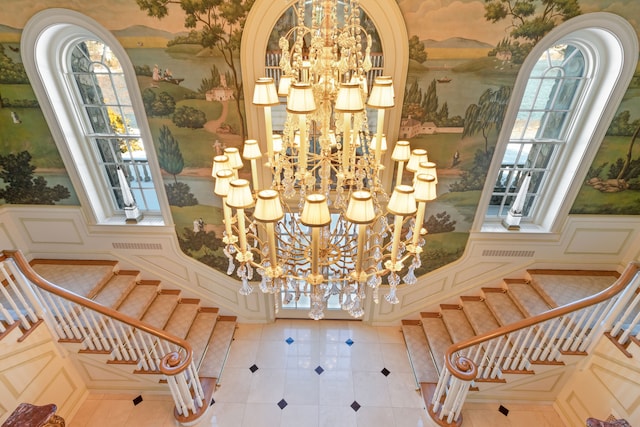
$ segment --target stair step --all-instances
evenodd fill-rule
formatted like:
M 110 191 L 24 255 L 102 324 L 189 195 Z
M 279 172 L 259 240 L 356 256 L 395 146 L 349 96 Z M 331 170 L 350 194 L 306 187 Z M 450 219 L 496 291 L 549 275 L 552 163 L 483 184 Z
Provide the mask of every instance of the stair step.
M 141 320 L 159 329 L 163 329 L 167 323 L 167 322 L 178 303 L 180 291 L 178 290 L 161 290 L 153 301 Z
M 548 302 L 550 301 L 552 307 L 561 306 L 595 294 L 610 286 L 614 282 L 621 276 L 615 271 L 608 271 L 598 270 L 594 271 L 574 270 L 551 270 L 533 269 L 526 271 L 531 279 L 532 285 L 543 295 Z
M 70 260 L 56 260 L 36 259 L 30 263 L 32 267 L 40 276 L 57 285 L 86 298 L 93 298 L 104 285 L 110 280 L 114 273 L 117 262 L 107 261 L 96 261 L 74 262 Z
M 219 317 L 208 343 L 206 352 L 199 369 L 199 374 L 201 377 L 216 378 L 220 378 L 224 364 L 226 360 L 235 331 L 237 322 L 236 316 L 219 316 Z
M 485 298 L 485 302 L 501 326 L 516 322 L 523 319 L 524 317 L 523 313 L 517 307 L 508 293 L 503 288 L 482 288 Z
M 418 382 L 438 382 L 438 373 L 432 355 L 430 348 L 420 321 L 412 321 L 402 320 L 402 329 L 405 342 L 411 363 L 413 369 Z
M 217 310 L 213 311 L 207 310 L 199 310 L 191 326 L 185 339 L 191 344 L 193 351 L 193 359 L 197 367 L 201 365 L 202 358 L 205 353 L 209 341 L 215 327 L 218 315 Z
M 500 325 L 491 311 L 483 299 L 478 298 L 476 299 L 463 299 L 463 309 L 466 313 L 469 321 L 476 334 L 481 335 L 496 329 L 501 326 Z
M 551 307 L 530 283 L 523 280 L 506 282 L 510 295 L 520 310 L 528 317 L 534 316 L 549 310 Z
M 453 343 L 445 324 L 441 317 L 436 312 L 434 317 L 433 313 L 421 313 L 422 319 L 422 326 L 430 348 L 431 348 L 434 355 L 434 359 L 438 372 L 441 372 L 444 366 L 444 355 L 448 347 Z
M 120 306 L 128 294 L 136 285 L 137 275 L 129 274 L 119 274 L 112 277 L 107 284 L 103 286 L 103 287 L 93 299 L 97 302 L 105 306 L 115 309 Z
M 446 327 L 453 342 L 459 342 L 464 341 L 475 336 L 474 331 L 461 306 L 453 305 L 441 305 L 441 309 L 442 319 Z
M 194 320 L 199 311 L 199 300 L 182 299 L 177 305 L 171 315 L 165 327 L 165 331 L 178 337 L 184 339 L 187 335 Z
M 122 303 L 117 307 L 118 311 L 131 317 L 138 319 L 140 319 L 152 303 L 158 292 L 158 284 L 144 284 L 140 283 L 135 286 L 128 294 Z

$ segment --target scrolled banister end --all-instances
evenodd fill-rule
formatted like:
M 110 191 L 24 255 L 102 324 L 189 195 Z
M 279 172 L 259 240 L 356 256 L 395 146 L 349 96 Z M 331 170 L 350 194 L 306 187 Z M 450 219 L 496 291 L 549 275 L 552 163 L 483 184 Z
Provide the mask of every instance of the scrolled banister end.
M 476 378 L 478 370 L 476 364 L 470 359 L 464 356 L 458 356 L 453 363 L 450 358 L 445 358 L 446 365 L 448 369 L 455 377 L 464 381 L 471 381 Z
M 186 352 L 184 359 L 179 352 L 175 351 L 167 354 L 162 358 L 160 365 L 160 370 L 163 374 L 171 376 L 178 374 L 184 371 L 188 367 L 191 362 L 192 358 L 192 352 Z

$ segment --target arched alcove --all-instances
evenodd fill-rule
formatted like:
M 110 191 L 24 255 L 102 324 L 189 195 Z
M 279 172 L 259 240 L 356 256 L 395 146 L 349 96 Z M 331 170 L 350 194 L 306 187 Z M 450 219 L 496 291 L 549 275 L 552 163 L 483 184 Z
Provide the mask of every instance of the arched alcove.
M 289 0 L 275 2 L 271 0 L 256 0 L 248 16 L 244 29 L 240 54 L 247 126 L 249 138 L 258 139 L 266 133 L 263 114 L 251 104 L 255 79 L 264 76 L 265 64 L 265 54 L 269 37 L 274 26 L 282 14 L 297 1 Z M 396 2 L 387 2 L 380 0 L 361 0 L 360 6 L 373 22 L 379 34 L 384 55 L 384 65 L 383 74 L 392 76 L 394 81 L 395 101 L 396 106 L 388 111 L 385 116 L 385 131 L 388 141 L 396 141 L 400 126 L 402 107 L 402 94 L 404 94 L 408 64 L 408 36 L 404 19 Z M 387 186 L 394 168 L 389 167 L 383 172 L 382 180 Z M 261 179 L 268 179 L 266 168 L 261 168 L 261 172 L 265 174 Z M 391 153 L 392 145 L 387 155 Z

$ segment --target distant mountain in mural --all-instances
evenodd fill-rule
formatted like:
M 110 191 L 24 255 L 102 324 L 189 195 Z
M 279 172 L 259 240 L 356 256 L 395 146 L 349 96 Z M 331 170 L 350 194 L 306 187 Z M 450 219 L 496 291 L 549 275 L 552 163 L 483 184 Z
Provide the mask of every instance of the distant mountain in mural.
M 135 25 L 122 29 L 118 30 L 114 30 L 113 33 L 117 38 L 124 37 L 153 37 L 164 38 L 170 40 L 174 38 L 177 34 L 172 33 L 167 31 L 157 29 L 142 25 Z M 186 32 L 183 32 L 179 34 L 186 34 Z
M 447 39 L 439 41 L 431 39 L 422 40 L 422 43 L 424 43 L 425 48 L 491 48 L 495 47 L 487 43 L 476 40 L 459 37 L 452 37 Z
M 0 25 L 0 33 L 21 33 L 21 30 L 13 27 L 1 24 Z

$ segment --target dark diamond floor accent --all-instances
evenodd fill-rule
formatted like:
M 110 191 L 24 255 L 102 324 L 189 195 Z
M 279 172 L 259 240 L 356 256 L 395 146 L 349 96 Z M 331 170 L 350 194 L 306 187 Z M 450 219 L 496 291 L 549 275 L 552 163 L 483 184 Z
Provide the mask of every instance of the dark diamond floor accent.
M 135 405 L 137 405 L 143 401 L 143 399 L 141 395 L 140 395 L 133 399 L 134 406 Z
M 352 409 L 356 412 L 361 408 L 361 405 L 356 401 L 355 401 L 350 405 Z
M 324 371 L 324 370 L 321 366 L 317 366 L 319 367 L 315 368 L 315 372 L 319 375 L 323 373 Z
M 279 409 L 283 409 L 289 404 L 286 401 L 286 400 L 283 399 L 279 401 L 277 405 L 281 408 Z
M 294 339 L 290 337 L 289 337 L 284 341 L 288 344 L 291 345 L 294 341 Z
M 255 365 L 253 365 L 249 368 L 252 373 L 255 373 L 259 368 L 258 369 L 257 365 L 253 364 Z
M 386 367 L 382 369 L 381 372 L 386 378 L 391 372 L 390 372 Z
M 344 342 L 349 346 L 351 346 L 355 343 L 354 342 L 350 337 L 349 339 Z
M 210 404 L 211 407 L 215 402 L 215 401 L 212 397 Z

